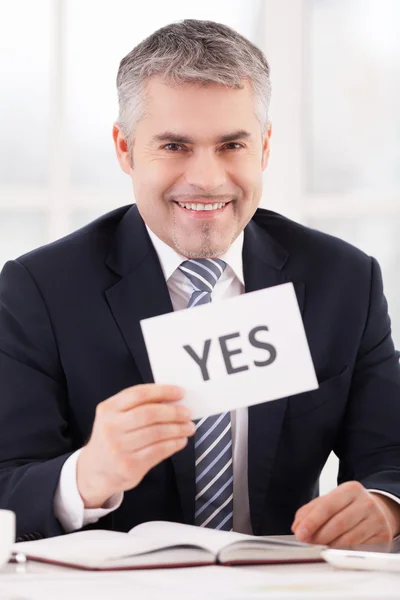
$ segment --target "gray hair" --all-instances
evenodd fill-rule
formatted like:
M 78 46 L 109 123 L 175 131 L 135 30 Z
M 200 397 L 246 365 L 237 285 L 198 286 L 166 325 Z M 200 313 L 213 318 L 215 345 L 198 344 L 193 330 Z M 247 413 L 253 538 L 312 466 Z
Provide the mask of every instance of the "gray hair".
M 225 25 L 213 22 L 188 19 L 162 27 L 139 44 L 121 61 L 117 77 L 117 84 L 119 103 L 119 112 L 118 123 L 129 144 L 133 136 L 136 123 L 144 116 L 143 98 L 146 82 L 151 77 L 156 76 L 166 83 L 176 85 L 193 82 L 202 84 L 213 83 L 241 89 L 245 80 L 250 82 L 255 100 L 255 112 L 264 134 L 269 125 L 268 114 L 271 93 L 270 72 L 268 63 L 262 52 L 246 38 Z

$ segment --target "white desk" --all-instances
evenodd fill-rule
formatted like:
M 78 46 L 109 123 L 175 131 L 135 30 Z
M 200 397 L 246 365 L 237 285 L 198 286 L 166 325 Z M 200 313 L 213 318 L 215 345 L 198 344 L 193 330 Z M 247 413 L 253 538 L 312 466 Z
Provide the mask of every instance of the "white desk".
M 324 563 L 319 564 L 246 567 L 204 567 L 166 570 L 128 571 L 113 573 L 88 572 L 30 562 L 25 566 L 8 565 L 0 571 L 0 600 L 79 600 L 91 598 L 98 600 L 159 600 L 205 600 L 221 600 L 236 599 L 247 600 L 269 598 L 276 600 L 293 598 L 312 599 L 373 599 L 377 600 L 400 599 L 400 574 L 356 571 L 339 571 Z

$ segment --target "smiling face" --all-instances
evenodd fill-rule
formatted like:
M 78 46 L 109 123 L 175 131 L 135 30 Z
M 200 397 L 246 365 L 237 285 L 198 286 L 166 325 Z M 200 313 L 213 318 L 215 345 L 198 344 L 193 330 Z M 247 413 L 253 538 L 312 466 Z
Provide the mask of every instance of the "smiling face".
M 260 202 L 262 187 L 262 172 L 268 163 L 270 130 L 263 136 L 254 108 L 254 100 L 250 86 L 246 83 L 243 89 L 233 89 L 217 84 L 202 85 L 190 83 L 172 87 L 155 78 L 149 81 L 146 88 L 145 115 L 136 125 L 130 158 L 126 140 L 116 124 L 113 133 L 117 154 L 121 167 L 131 177 L 138 209 L 148 227 L 163 241 L 188 258 L 217 257 L 225 252 L 250 220 Z

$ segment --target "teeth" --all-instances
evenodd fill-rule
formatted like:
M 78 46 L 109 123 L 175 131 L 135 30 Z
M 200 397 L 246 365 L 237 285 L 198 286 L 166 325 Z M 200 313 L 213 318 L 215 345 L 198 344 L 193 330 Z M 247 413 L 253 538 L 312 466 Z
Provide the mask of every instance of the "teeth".
M 189 210 L 200 211 L 208 211 L 220 209 L 224 207 L 226 203 L 203 204 L 199 203 L 196 204 L 192 203 L 185 203 L 177 202 L 180 206 Z

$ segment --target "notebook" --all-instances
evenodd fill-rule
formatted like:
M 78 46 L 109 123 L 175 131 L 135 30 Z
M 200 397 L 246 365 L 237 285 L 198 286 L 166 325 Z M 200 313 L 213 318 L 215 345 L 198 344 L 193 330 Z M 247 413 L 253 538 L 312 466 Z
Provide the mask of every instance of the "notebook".
M 260 537 L 231 532 L 220 531 L 176 523 L 160 521 L 153 521 L 140 524 L 127 533 L 104 530 L 87 530 L 41 540 L 17 543 L 13 547 L 13 553 L 23 553 L 29 559 L 88 570 L 113 570 L 182 567 L 219 564 L 230 565 L 311 562 L 322 562 L 321 553 L 324 547 L 296 542 L 293 536 Z

